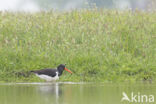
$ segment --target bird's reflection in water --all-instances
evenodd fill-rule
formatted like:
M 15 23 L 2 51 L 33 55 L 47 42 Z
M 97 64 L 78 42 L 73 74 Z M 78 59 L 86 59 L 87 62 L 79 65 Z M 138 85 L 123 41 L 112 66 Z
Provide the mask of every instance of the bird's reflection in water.
M 46 101 L 47 103 L 50 102 L 50 104 L 53 102 L 55 104 L 59 104 L 59 98 L 61 97 L 62 93 L 62 89 L 61 88 L 62 84 L 56 83 L 50 83 L 52 84 L 45 85 L 37 86 L 37 90 L 39 93 L 40 95 L 41 93 L 42 98 L 41 99 Z

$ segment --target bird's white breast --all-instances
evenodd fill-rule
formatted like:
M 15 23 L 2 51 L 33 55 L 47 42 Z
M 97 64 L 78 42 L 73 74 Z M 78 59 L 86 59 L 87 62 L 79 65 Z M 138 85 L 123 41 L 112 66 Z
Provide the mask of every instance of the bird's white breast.
M 39 74 L 41 75 L 37 74 L 36 73 L 36 77 L 37 75 L 38 77 L 47 81 L 54 81 L 59 79 L 58 72 L 56 72 L 56 76 L 55 77 L 47 76 L 49 75 Z

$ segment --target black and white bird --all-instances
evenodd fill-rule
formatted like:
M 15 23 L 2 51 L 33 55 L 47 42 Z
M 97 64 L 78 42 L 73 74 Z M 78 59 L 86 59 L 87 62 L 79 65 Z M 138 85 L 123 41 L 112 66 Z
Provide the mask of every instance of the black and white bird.
M 64 64 L 60 64 L 57 68 L 58 69 L 44 69 L 32 71 L 30 71 L 36 74 L 36 76 L 41 77 L 39 78 L 43 79 L 47 81 L 52 81 L 60 79 L 59 78 L 59 76 L 61 76 L 64 70 L 65 70 L 72 74 L 72 72 L 66 68 Z

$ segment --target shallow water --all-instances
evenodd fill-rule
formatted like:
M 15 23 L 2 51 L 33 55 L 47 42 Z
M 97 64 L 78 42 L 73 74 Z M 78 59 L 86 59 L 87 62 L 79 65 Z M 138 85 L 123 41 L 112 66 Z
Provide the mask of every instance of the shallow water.
M 147 95 L 148 98 L 150 94 L 151 95 L 156 96 L 156 88 L 155 84 L 132 84 L 134 85 L 128 84 L 115 84 L 95 83 L 82 83 L 62 82 L 59 82 L 55 83 L 19 83 L 13 84 L 9 83 L 5 84 L 0 84 L 0 104 L 129 104 L 129 102 L 127 101 L 121 101 L 122 97 L 123 97 L 122 93 L 124 92 L 126 93 L 128 97 L 130 97 L 132 92 L 138 96 L 136 97 L 143 95 Z M 140 104 L 146 104 L 148 103 L 144 101 L 147 100 L 143 98 L 144 102 Z M 139 104 L 141 103 L 137 103 L 135 104 Z M 155 103 L 150 103 L 153 104 Z

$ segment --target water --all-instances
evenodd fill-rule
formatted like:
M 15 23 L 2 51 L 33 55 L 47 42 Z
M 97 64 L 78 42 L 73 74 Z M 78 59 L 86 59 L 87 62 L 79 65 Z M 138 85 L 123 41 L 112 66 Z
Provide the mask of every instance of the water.
M 138 92 L 140 95 L 143 94 L 156 96 L 156 86 L 152 84 L 132 84 L 134 85 L 128 84 L 115 84 L 95 83 L 63 83 L 59 82 L 61 83 L 56 82 L 58 83 L 28 83 L 8 84 L 1 84 L 0 87 L 0 104 L 129 104 L 129 102 L 127 101 L 121 102 L 122 97 L 123 97 L 122 93 L 125 92 L 129 97 L 132 92 L 138 95 Z M 146 103 L 140 103 L 143 104 L 148 104 Z M 153 104 L 155 103 L 150 103 Z

